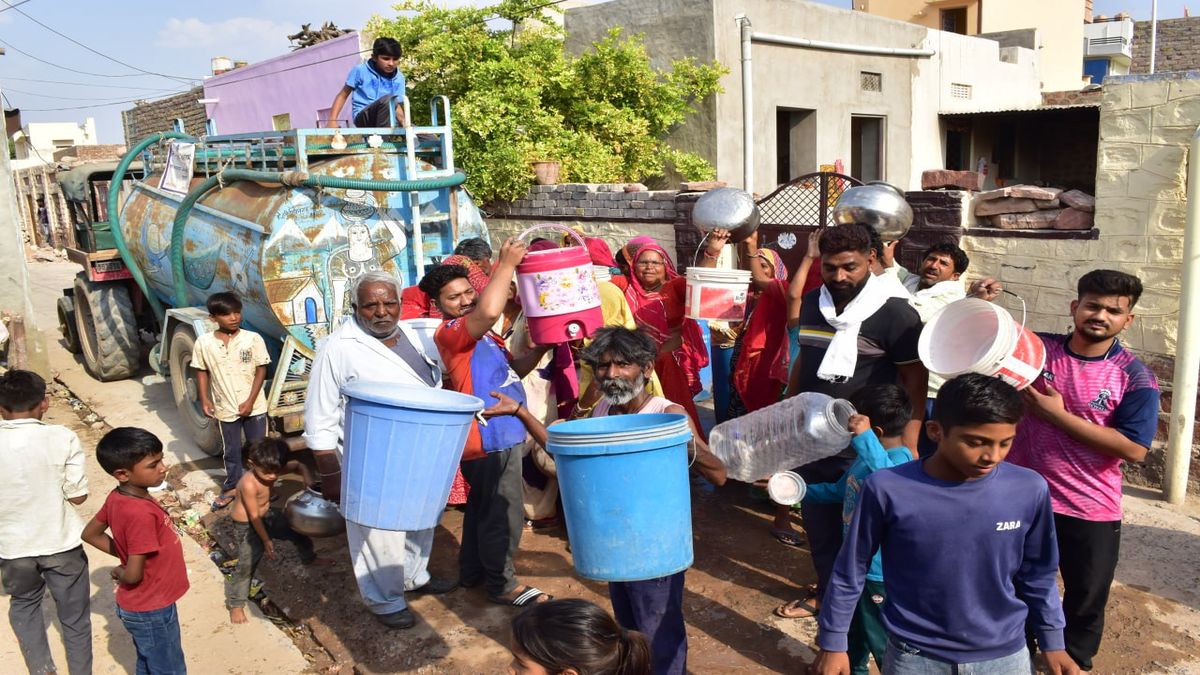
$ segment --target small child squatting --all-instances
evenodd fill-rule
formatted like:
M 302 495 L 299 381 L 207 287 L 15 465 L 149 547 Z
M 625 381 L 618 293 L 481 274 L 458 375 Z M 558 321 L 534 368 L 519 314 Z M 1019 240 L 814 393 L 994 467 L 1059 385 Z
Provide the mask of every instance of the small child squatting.
M 276 559 L 273 539 L 286 539 L 295 543 L 302 565 L 330 566 L 334 562 L 316 557 L 311 539 L 291 529 L 279 512 L 270 510 L 269 504 L 275 482 L 281 474 L 298 473 L 303 477 L 305 485 L 312 485 L 312 476 L 308 468 L 298 460 L 285 461 L 288 446 L 277 438 L 265 438 L 245 444 L 242 454 L 242 460 L 246 471 L 236 486 L 236 499 L 231 514 L 235 529 L 235 538 L 238 543 L 238 563 L 233 573 L 226 581 L 226 603 L 232 624 L 248 623 L 245 607 L 252 576 L 263 556 L 272 561 Z

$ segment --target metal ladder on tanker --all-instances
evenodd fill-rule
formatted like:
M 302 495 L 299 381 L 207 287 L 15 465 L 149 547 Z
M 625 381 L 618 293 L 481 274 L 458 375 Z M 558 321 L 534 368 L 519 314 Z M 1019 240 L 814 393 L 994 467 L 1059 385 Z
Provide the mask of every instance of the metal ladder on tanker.
M 430 100 L 431 125 L 414 128 L 411 122 L 411 105 L 407 95 L 403 99 L 406 174 L 410 180 L 448 176 L 455 173 L 450 104 L 448 96 L 440 95 Z M 426 222 L 455 222 L 454 212 L 457 208 L 457 191 L 451 190 L 448 201 L 449 213 L 422 214 L 418 191 L 409 193 L 410 223 L 413 232 L 414 260 L 419 278 L 424 275 L 426 261 L 424 252 L 422 224 Z M 423 144 L 428 138 L 435 142 L 439 161 L 432 170 L 424 170 L 420 151 L 431 147 Z M 395 124 L 395 108 L 391 112 L 392 123 Z

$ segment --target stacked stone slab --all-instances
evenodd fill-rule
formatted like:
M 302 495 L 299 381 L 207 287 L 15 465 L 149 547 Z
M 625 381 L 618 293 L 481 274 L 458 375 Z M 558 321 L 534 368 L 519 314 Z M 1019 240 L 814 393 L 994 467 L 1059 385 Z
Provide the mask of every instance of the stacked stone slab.
M 1016 185 L 980 193 L 976 196 L 974 212 L 978 218 L 985 219 L 994 227 L 1002 229 L 1039 229 L 1082 230 L 1091 229 L 1094 224 L 1094 199 L 1078 190 L 1064 191 L 1060 189 L 1025 185 Z

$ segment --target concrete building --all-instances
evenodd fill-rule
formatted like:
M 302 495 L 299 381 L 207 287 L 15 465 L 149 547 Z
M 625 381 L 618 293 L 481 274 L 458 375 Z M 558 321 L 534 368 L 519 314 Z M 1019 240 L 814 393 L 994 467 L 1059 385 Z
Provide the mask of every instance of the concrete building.
M 83 123 L 67 122 L 55 122 L 27 123 L 11 135 L 15 148 L 14 170 L 45 164 L 53 164 L 55 151 L 74 146 L 97 145 L 97 137 L 94 118 L 89 117 Z
M 1034 48 L 1038 50 L 1043 91 L 1060 91 L 1080 88 L 1083 65 L 1084 24 L 1092 21 L 1092 0 L 926 0 L 925 0 L 855 0 L 854 7 L 867 13 L 917 24 L 928 28 L 968 35 L 1003 37 L 999 34 L 1032 29 L 1036 31 Z
M 613 0 L 606 3 L 572 9 L 565 14 L 568 50 L 579 54 L 613 27 L 624 26 L 629 33 L 642 32 L 653 65 L 667 68 L 671 60 L 686 57 L 719 62 L 731 70 L 722 80 L 724 91 L 698 104 L 699 111 L 671 136 L 673 146 L 699 153 L 717 168 L 718 180 L 744 186 L 747 172 L 752 173 L 750 189 L 763 195 L 789 180 L 841 160 L 849 175 L 866 180 L 883 179 L 904 188 L 918 187 L 922 170 L 945 167 L 971 169 L 982 155 L 973 145 L 971 128 L 944 115 L 996 110 L 1031 109 L 1041 105 L 1037 55 L 1032 49 L 936 30 L 907 22 L 796 0 Z M 750 82 L 743 81 L 741 28 L 734 18 L 742 14 L 749 23 Z M 743 116 L 743 86 L 750 84 L 751 119 Z M 802 40 L 817 41 L 808 47 L 794 46 Z M 748 163 L 743 151 L 751 147 Z

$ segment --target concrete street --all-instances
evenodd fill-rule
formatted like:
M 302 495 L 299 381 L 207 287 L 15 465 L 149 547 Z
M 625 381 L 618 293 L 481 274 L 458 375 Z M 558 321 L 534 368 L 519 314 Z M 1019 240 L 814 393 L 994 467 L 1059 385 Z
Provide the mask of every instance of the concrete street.
M 207 457 L 187 438 L 177 437 L 172 429 L 180 427 L 169 384 L 156 377 L 104 383 L 92 379 L 76 356 L 67 352 L 57 339 L 55 304 L 62 290 L 71 284 L 79 266 L 66 263 L 30 263 L 29 268 L 34 307 L 40 327 L 46 333 L 50 364 L 63 382 L 111 426 L 141 426 L 153 432 L 164 442 L 167 463 L 185 466 L 189 471 L 220 468 L 219 460 Z M 252 620 L 244 626 L 230 626 L 224 604 L 223 577 L 199 545 L 187 535 L 182 537 L 191 588 L 179 604 L 184 651 L 191 673 L 293 673 L 305 670 L 309 665 L 289 637 L 264 618 L 254 603 L 248 604 Z M 135 657 L 132 642 L 114 612 L 113 586 L 108 573 L 117 560 L 86 546 L 91 570 L 95 673 L 133 672 Z M 90 497 L 79 509 L 86 521 L 99 509 L 115 481 L 93 462 L 88 471 Z M 21 654 L 7 621 L 0 624 L 0 662 L 5 672 L 21 671 Z M 83 426 L 68 406 L 56 405 L 47 421 L 74 427 Z M 51 628 L 51 644 L 58 665 L 65 671 L 66 663 L 56 625 Z M 80 435 L 89 451 L 106 429 Z M 49 596 L 44 606 L 48 626 L 55 612 Z M 7 596 L 0 597 L 0 611 L 7 612 Z

